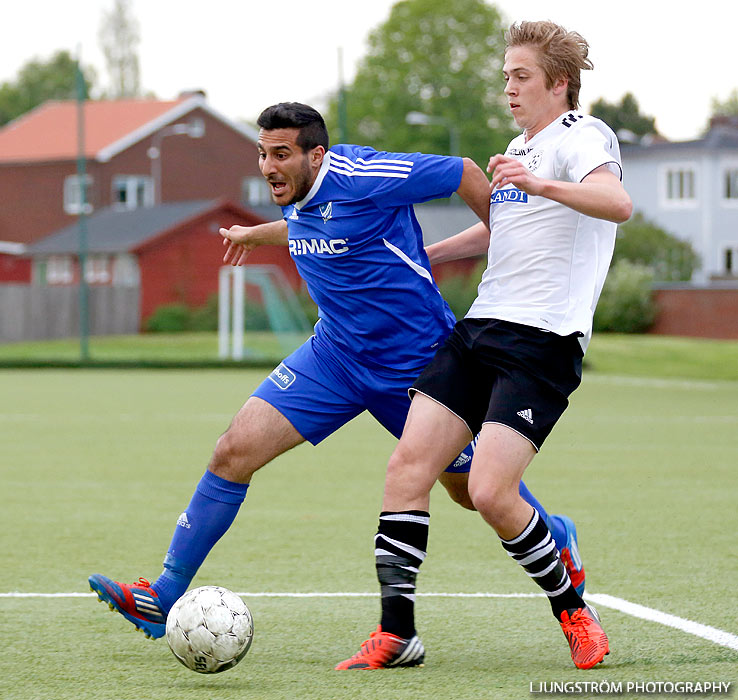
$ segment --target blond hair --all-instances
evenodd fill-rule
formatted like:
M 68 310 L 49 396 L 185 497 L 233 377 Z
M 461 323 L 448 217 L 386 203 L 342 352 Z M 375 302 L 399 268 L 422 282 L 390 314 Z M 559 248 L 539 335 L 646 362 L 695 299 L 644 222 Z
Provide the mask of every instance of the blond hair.
M 579 33 L 569 31 L 550 21 L 523 21 L 512 25 L 505 34 L 506 50 L 513 47 L 531 45 L 537 49 L 539 57 L 539 64 L 545 75 L 547 88 L 551 89 L 558 78 L 568 79 L 567 97 L 570 109 L 579 108 L 579 94 L 581 86 L 581 70 L 591 70 L 594 64 L 588 59 L 589 45 Z

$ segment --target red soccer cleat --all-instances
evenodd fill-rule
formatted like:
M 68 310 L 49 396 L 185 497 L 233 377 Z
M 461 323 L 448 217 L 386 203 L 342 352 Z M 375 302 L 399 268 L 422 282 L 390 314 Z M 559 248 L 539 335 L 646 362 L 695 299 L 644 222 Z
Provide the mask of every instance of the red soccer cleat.
M 380 624 L 375 632 L 371 633 L 370 638 L 362 644 L 360 650 L 352 657 L 338 664 L 334 670 L 366 670 L 395 667 L 423 666 L 424 656 L 424 647 L 417 635 L 408 640 L 383 631 Z
M 597 612 L 590 605 L 583 608 L 566 610 L 561 615 L 561 627 L 570 645 L 572 659 L 576 667 L 583 669 L 589 669 L 600 663 L 609 652 L 609 644 L 607 636 L 601 626 Z

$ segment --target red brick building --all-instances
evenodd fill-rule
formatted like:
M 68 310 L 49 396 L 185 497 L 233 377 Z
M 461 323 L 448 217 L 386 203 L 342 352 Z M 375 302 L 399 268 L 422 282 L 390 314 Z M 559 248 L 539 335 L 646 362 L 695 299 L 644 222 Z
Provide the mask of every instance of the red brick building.
M 230 121 L 210 108 L 201 92 L 170 101 L 146 100 L 87 101 L 81 111 L 74 101 L 49 101 L 0 129 L 0 190 L 3 194 L 3 205 L 0 209 L 0 242 L 31 243 L 74 222 L 79 211 L 91 212 L 107 207 L 128 210 L 166 202 L 223 198 L 235 202 L 258 205 L 268 204 L 268 192 L 258 170 L 255 130 Z M 81 200 L 82 189 L 78 171 L 80 113 L 83 121 L 86 198 Z
M 248 225 L 280 217 L 282 212 L 271 203 L 268 187 L 258 169 L 257 132 L 249 126 L 234 123 L 211 109 L 202 93 L 188 93 L 175 100 L 132 99 L 111 101 L 49 101 L 0 129 L 0 191 L 4 195 L 0 215 L 0 284 L 71 285 L 79 284 L 79 218 L 83 213 L 88 234 L 85 278 L 90 285 L 134 286 L 140 288 L 140 322 L 144 322 L 158 306 L 175 302 L 201 306 L 217 289 L 223 250 L 217 228 L 240 224 Z M 293 286 L 301 285 L 286 247 L 256 251 L 249 262 L 278 265 Z M 80 177 L 79 161 L 84 161 L 84 176 Z

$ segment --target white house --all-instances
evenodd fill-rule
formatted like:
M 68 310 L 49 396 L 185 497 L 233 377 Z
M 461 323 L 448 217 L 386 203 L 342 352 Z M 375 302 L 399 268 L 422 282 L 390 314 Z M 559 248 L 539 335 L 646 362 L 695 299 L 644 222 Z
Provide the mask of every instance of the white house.
M 682 142 L 623 143 L 621 147 L 624 169 L 624 183 L 633 200 L 635 210 L 667 231 L 690 243 L 700 257 L 702 265 L 691 280 L 700 286 L 718 280 L 738 280 L 738 118 L 716 118 L 704 138 Z

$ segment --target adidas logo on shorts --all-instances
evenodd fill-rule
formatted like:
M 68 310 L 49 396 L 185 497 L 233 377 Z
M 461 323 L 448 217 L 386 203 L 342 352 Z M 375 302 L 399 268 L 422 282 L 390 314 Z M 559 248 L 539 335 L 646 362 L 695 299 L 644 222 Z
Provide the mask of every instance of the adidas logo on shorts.
M 459 468 L 468 463 L 472 458 L 468 455 L 462 452 L 452 465 L 452 468 Z
M 525 420 L 532 425 L 533 423 L 532 409 L 525 409 L 517 412 L 517 415 Z

